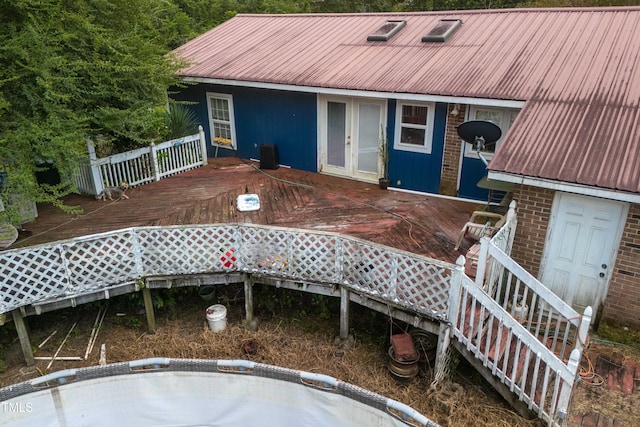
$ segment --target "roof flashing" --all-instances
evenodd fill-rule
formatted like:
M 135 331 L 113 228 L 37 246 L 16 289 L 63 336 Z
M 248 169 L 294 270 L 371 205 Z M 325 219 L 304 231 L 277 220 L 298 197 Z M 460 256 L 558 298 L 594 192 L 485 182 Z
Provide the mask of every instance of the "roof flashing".
M 462 20 L 457 18 L 453 19 L 440 19 L 436 25 L 425 35 L 422 38 L 422 42 L 438 42 L 442 43 L 449 39 L 453 34 L 462 24 Z
M 406 24 L 406 20 L 386 20 L 384 24 L 371 34 L 367 37 L 367 41 L 388 41 L 403 28 Z

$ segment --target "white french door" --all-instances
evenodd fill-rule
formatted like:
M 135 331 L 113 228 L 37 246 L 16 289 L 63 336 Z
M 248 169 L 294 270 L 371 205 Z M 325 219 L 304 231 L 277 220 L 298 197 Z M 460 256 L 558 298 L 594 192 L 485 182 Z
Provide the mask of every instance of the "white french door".
M 386 102 L 379 100 L 371 99 L 340 97 L 320 97 L 319 122 L 320 172 L 371 182 L 377 182 L 380 167 L 379 154 L 379 144 L 382 126 L 386 119 Z

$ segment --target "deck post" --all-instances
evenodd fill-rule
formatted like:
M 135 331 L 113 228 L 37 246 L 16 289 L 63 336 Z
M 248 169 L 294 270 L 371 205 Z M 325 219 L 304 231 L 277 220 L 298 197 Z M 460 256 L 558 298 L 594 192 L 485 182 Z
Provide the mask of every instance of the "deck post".
M 149 333 L 155 334 L 155 317 L 152 299 L 149 286 L 145 286 L 142 290 L 143 297 L 148 327 Z
M 580 353 L 581 356 L 588 337 L 588 333 L 592 319 L 593 311 L 592 307 L 588 305 L 585 309 L 579 323 L 578 328 L 577 335 L 578 333 L 577 341 L 575 347 Z
M 155 145 L 152 141 L 150 147 L 150 153 L 152 161 L 153 169 L 153 177 L 155 181 L 159 181 L 160 179 L 160 168 L 159 161 Z
M 584 346 L 586 342 L 592 317 L 592 307 L 586 307 L 582 316 L 578 327 L 576 344 L 570 355 L 569 361 L 567 363 L 567 367 L 574 376 L 574 380 L 570 383 L 564 381 L 561 385 L 560 392 L 556 408 L 556 418 L 561 422 L 566 418 L 571 397 L 575 383 L 578 377 L 578 372 Z
M 347 287 L 341 285 L 340 290 L 340 339 L 347 339 L 349 335 L 349 322 L 350 300 L 350 293 Z
M 509 208 L 507 214 L 507 218 L 506 223 L 509 224 L 509 232 L 507 246 L 505 252 L 510 256 L 511 254 L 513 243 L 515 236 L 517 225 L 516 202 L 512 200 L 509 205 Z
M 253 322 L 254 318 L 253 290 L 254 281 L 250 273 L 244 273 L 244 282 L 245 304 L 245 310 L 246 314 L 245 321 L 248 326 Z
M 571 383 L 565 382 L 561 382 L 559 397 L 558 397 L 557 405 L 551 407 L 555 410 L 555 417 L 562 422 L 566 418 L 573 388 L 576 381 L 575 378 Z M 567 366 L 570 371 L 576 373 L 576 378 L 579 367 L 581 356 L 581 352 L 577 349 L 573 349 L 570 356 Z
M 434 379 L 431 385 L 432 388 L 451 374 L 449 366 L 450 362 L 450 346 L 451 334 L 456 325 L 459 314 L 461 287 L 461 282 L 466 262 L 465 257 L 461 255 L 456 261 L 456 266 L 452 272 L 449 283 L 449 293 L 447 313 L 447 319 L 440 323 L 436 353 L 434 372 Z
M 20 309 L 16 309 L 12 311 L 12 315 L 24 357 L 27 366 L 35 365 L 35 361 L 31 345 L 27 326 L 23 315 Z
M 438 338 L 436 350 L 436 356 L 434 362 L 434 378 L 431 387 L 435 386 L 450 375 L 450 355 L 449 351 L 450 337 L 450 327 L 446 322 L 442 322 L 439 327 Z
M 208 159 L 206 141 L 205 136 L 202 125 L 198 125 L 198 132 L 200 140 L 202 155 L 202 163 L 205 167 L 208 163 Z
M 94 142 L 89 138 L 87 138 L 87 145 L 88 153 L 90 161 L 89 163 L 91 172 L 91 177 L 93 188 L 95 192 L 94 196 L 98 196 L 103 192 L 104 188 L 104 184 L 101 173 L 100 167 L 95 164 L 97 157 Z
M 490 239 L 487 237 L 482 237 L 480 240 L 480 250 L 478 255 L 476 276 L 475 278 L 475 282 L 477 286 L 484 289 L 486 282 L 488 256 L 488 254 Z
M 461 298 L 462 282 L 463 275 L 464 275 L 466 260 L 464 256 L 460 255 L 456 261 L 456 266 L 453 270 L 450 279 L 450 284 L 447 315 L 449 324 L 455 326 L 459 315 Z

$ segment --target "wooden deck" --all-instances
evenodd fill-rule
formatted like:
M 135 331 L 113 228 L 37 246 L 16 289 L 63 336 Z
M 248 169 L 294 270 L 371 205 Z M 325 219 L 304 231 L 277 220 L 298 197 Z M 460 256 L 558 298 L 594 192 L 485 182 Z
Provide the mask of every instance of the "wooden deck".
M 72 195 L 64 199 L 67 205 L 80 206 L 84 212 L 79 215 L 69 215 L 49 205 L 38 206 L 38 219 L 24 226 L 32 235 L 19 239 L 11 248 L 27 246 L 135 226 L 226 223 L 233 222 L 262 224 L 338 232 L 452 263 L 462 252 L 453 249 L 459 231 L 470 216 L 482 204 L 437 197 L 382 190 L 377 185 L 285 168 L 274 170 L 260 170 L 257 163 L 231 158 L 209 159 L 209 165 L 150 184 L 127 190 L 128 200 L 107 202 L 86 196 Z M 239 212 L 235 207 L 237 196 L 246 192 L 259 194 L 262 209 L 254 212 Z

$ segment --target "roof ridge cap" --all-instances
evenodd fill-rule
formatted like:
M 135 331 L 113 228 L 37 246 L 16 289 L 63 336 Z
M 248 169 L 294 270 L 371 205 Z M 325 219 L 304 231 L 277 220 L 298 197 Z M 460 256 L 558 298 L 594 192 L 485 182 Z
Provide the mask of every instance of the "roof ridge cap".
M 351 13 L 302 13 L 280 14 L 238 13 L 234 17 L 282 18 L 307 17 L 365 17 L 369 16 L 382 17 L 418 16 L 463 15 L 497 14 L 520 13 L 545 13 L 552 12 L 565 13 L 588 12 L 621 12 L 625 11 L 636 12 L 640 12 L 640 6 L 597 6 L 595 7 L 572 7 L 516 8 L 490 9 L 451 10 L 433 11 L 395 12 L 373 12 Z

